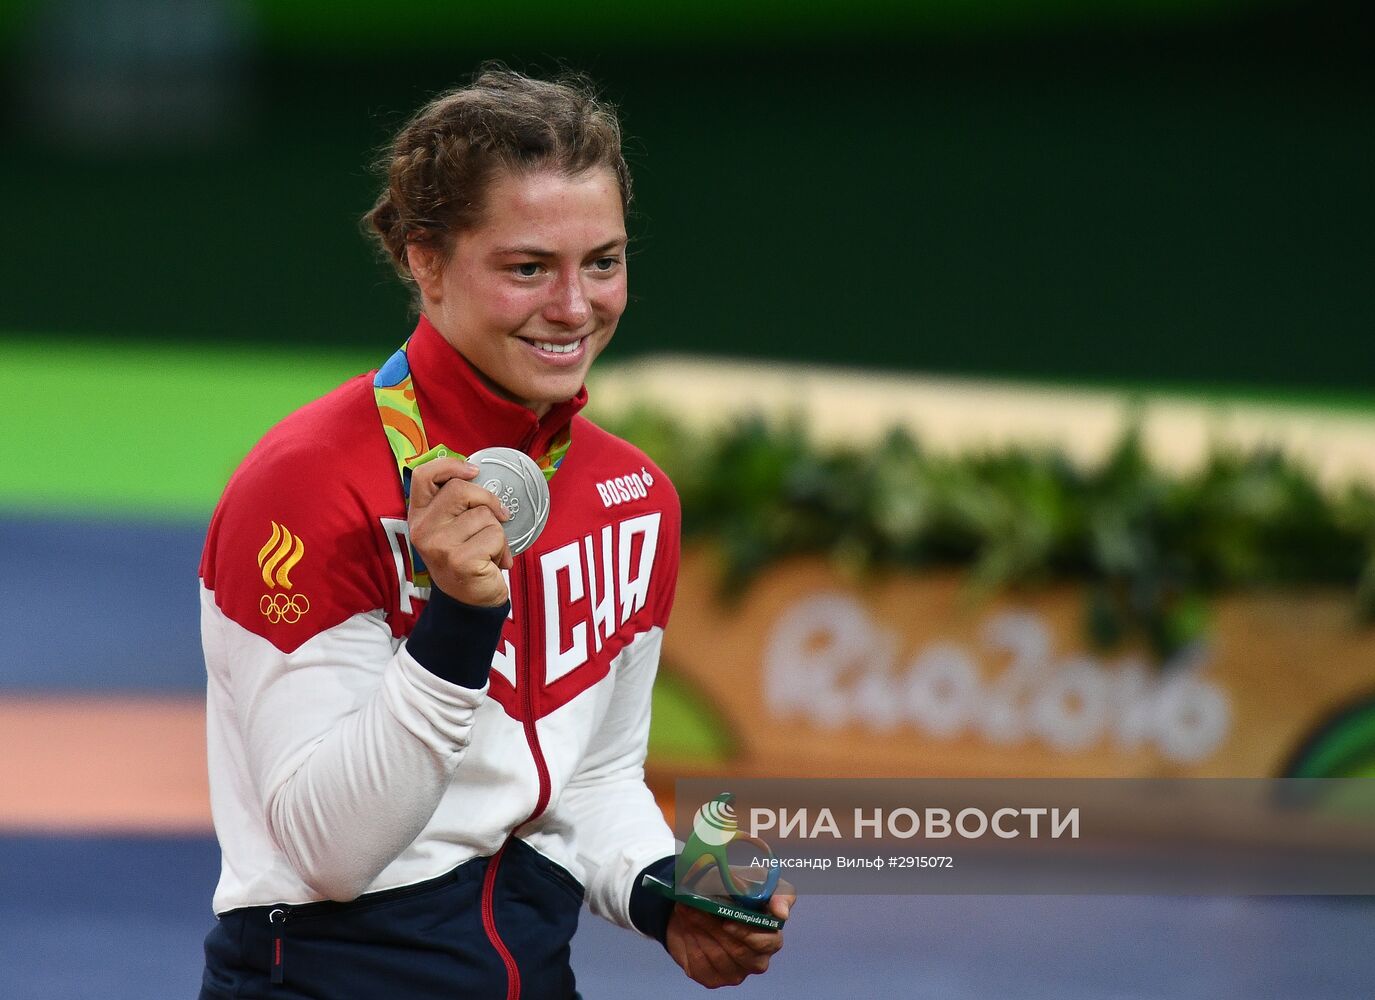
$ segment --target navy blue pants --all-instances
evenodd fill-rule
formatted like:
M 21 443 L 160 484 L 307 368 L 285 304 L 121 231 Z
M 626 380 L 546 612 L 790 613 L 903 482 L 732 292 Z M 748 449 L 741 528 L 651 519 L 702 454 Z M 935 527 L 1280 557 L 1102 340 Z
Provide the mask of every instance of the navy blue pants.
M 478 857 L 435 879 L 412 886 L 367 894 L 351 902 L 243 908 L 225 913 L 207 936 L 201 1000 L 268 998 L 275 1000 L 367 1000 L 384 997 L 502 1000 L 508 995 L 508 967 L 483 926 L 482 885 L 492 859 Z M 577 925 L 584 889 L 566 870 L 514 838 L 500 856 L 493 892 L 492 923 L 518 969 L 521 1000 L 577 1000 L 570 960 L 570 942 Z

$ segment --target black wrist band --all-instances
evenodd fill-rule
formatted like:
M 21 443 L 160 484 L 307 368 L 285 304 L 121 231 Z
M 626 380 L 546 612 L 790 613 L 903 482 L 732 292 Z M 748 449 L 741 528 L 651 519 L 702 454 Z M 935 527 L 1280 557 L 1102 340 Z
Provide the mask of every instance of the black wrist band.
M 473 606 L 457 601 L 432 585 L 430 598 L 405 643 L 409 654 L 429 671 L 447 681 L 467 688 L 481 688 L 487 681 L 494 653 L 500 640 L 503 624 L 511 607 L 509 601 L 494 607 Z
M 672 901 L 641 885 L 644 875 L 649 874 L 671 884 L 674 879 L 675 856 L 668 856 L 648 866 L 637 875 L 631 893 L 629 905 L 629 914 L 632 924 L 638 930 L 665 945 L 668 924 L 674 905 Z

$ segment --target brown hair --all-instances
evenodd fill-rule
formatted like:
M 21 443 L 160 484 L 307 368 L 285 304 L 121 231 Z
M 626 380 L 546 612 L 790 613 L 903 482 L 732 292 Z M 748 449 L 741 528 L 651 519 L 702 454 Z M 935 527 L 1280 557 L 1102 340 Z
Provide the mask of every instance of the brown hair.
M 439 250 L 443 260 L 452 252 L 454 236 L 480 223 L 488 187 L 501 169 L 514 174 L 547 168 L 571 175 L 600 166 L 610 167 L 618 178 L 623 206 L 629 208 L 632 181 L 621 148 L 622 134 L 614 107 L 600 99 L 587 78 L 570 73 L 552 81 L 536 80 L 496 63 L 484 64 L 469 85 L 444 93 L 427 104 L 402 128 L 376 165 L 387 181 L 373 208 L 362 219 L 365 232 L 377 242 L 405 282 L 414 284 L 405 253 L 409 243 Z

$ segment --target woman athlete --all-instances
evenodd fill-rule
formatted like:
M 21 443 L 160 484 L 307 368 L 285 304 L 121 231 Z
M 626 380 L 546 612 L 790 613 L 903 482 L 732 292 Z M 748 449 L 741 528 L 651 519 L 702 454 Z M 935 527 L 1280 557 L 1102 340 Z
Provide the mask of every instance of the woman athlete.
M 661 941 L 691 979 L 714 988 L 765 970 L 782 937 L 672 904 L 639 886 L 643 873 L 671 876 L 675 842 L 643 780 L 651 689 L 679 566 L 679 501 L 668 479 L 644 454 L 581 417 L 588 369 L 613 336 L 627 300 L 626 213 L 631 191 L 616 114 L 577 79 L 548 83 L 489 66 L 470 85 L 433 100 L 399 132 L 386 158 L 386 187 L 364 221 L 419 300 L 419 322 L 379 354 L 379 370 L 349 381 L 272 428 L 233 475 L 213 516 L 201 565 L 202 632 L 208 671 L 208 736 L 212 807 L 223 858 L 201 997 L 576 998 L 568 947 L 584 899 L 596 914 Z M 549 520 L 531 548 L 513 555 L 502 526 L 512 516 L 464 457 L 494 446 L 521 450 L 548 480 Z M 785 917 L 792 894 L 780 893 L 769 905 Z

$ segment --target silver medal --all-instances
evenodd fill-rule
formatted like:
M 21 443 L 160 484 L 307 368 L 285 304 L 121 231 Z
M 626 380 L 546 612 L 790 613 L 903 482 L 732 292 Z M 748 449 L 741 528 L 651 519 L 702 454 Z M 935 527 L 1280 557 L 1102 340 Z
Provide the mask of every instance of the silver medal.
M 518 450 L 502 447 L 489 447 L 468 456 L 467 461 L 477 466 L 480 471 L 474 481 L 495 495 L 512 516 L 503 526 L 511 553 L 517 555 L 530 547 L 542 531 L 548 519 L 550 504 L 549 488 L 543 473 L 533 459 Z

